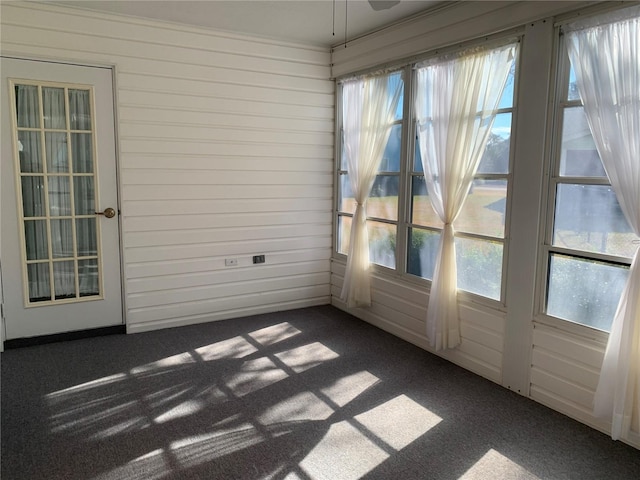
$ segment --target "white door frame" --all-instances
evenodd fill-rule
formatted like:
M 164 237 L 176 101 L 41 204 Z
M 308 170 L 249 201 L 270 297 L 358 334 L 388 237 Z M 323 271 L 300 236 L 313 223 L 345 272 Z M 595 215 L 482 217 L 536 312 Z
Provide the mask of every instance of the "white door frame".
M 47 63 L 108 69 L 111 73 L 113 106 L 113 117 L 114 123 L 113 128 L 115 149 L 114 153 L 115 159 L 116 195 L 116 209 L 118 213 L 116 217 L 118 224 L 118 240 L 121 307 L 121 313 L 122 323 L 128 331 L 126 300 L 126 294 L 123 233 L 123 226 L 121 208 L 122 191 L 120 157 L 119 126 L 118 98 L 117 77 L 117 66 L 113 64 L 106 64 L 41 57 L 8 52 L 0 52 L 0 57 L 7 58 Z M 4 344 L 6 337 L 4 289 L 2 283 L 2 260 L 0 256 L 0 352 L 4 352 Z M 1 195 L 0 197 L 0 209 L 1 207 Z

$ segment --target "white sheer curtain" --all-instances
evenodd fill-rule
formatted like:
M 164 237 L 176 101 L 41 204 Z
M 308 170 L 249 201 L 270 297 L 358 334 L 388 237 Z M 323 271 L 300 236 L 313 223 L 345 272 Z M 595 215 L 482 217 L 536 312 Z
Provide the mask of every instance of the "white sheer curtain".
M 437 350 L 456 347 L 460 342 L 460 333 L 457 300 L 457 270 L 453 223 L 461 210 L 470 188 L 485 148 L 499 102 L 507 80 L 508 74 L 516 55 L 517 44 L 510 44 L 499 48 L 480 48 L 432 60 L 420 66 L 417 72 L 417 82 L 416 111 L 419 145 L 427 187 L 432 206 L 443 223 L 443 227 L 430 294 L 427 315 L 427 336 L 432 347 Z
M 356 207 L 352 221 L 346 269 L 341 297 L 350 307 L 371 305 L 369 269 L 369 244 L 366 220 L 366 203 L 383 155 L 391 130 L 402 89 L 401 75 L 397 73 L 349 80 L 343 83 L 342 104 L 343 108 L 344 148 L 350 185 L 356 202 Z
M 72 130 L 91 130 L 91 122 L 90 99 L 89 90 L 68 89 L 70 117 L 70 126 Z
M 604 16 L 575 23 L 565 28 L 569 56 L 576 73 L 576 81 L 590 128 L 605 169 L 623 212 L 636 234 L 640 235 L 640 8 L 638 6 Z M 640 255 L 636 249 L 629 274 L 628 282 L 620 300 L 611 329 L 594 402 L 594 413 L 598 416 L 612 419 L 612 439 L 624 437 L 632 430 L 640 433 Z

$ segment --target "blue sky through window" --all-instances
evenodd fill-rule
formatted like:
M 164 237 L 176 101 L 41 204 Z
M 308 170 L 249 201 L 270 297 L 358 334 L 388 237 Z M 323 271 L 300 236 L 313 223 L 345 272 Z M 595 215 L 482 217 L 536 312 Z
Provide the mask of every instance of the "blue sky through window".
M 515 76 L 515 62 L 511 67 L 503 93 L 498 106 L 499 109 L 509 108 L 513 107 Z M 491 132 L 504 138 L 509 138 L 511 131 L 511 115 L 497 115 Z

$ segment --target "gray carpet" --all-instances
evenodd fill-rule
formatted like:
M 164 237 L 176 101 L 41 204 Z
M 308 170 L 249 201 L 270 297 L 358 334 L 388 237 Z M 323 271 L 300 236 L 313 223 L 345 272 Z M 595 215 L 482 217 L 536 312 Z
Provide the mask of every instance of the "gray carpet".
M 7 480 L 279 479 L 551 479 L 640 479 L 640 452 L 542 406 L 513 393 L 335 309 L 325 306 L 133 335 L 108 336 L 6 351 L 2 355 L 1 479 Z

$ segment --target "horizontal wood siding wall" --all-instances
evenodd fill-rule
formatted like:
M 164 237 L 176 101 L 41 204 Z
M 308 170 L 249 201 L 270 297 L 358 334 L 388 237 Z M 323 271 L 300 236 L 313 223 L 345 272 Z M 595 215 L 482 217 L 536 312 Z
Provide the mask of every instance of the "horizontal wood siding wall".
M 320 49 L 129 18 L 49 6 L 2 3 L 2 53 L 116 67 L 118 131 L 127 318 L 129 331 L 138 331 L 326 303 L 330 301 L 331 224 L 334 136 L 334 84 L 330 79 L 330 52 Z M 265 254 L 265 265 L 252 265 L 252 255 Z M 238 267 L 225 267 L 225 258 L 238 258 Z
M 606 345 L 602 342 L 560 330 L 537 322 L 534 329 L 531 375 L 531 397 L 536 400 L 604 431 L 608 428 L 606 422 L 594 418 L 591 409 Z
M 364 309 L 360 308 L 348 309 L 350 313 L 400 337 L 428 351 L 433 352 L 428 344 L 426 336 L 426 318 L 428 299 L 428 294 L 425 288 L 383 275 L 374 273 L 372 279 L 372 307 Z M 461 304 L 460 309 L 462 343 L 457 349 L 438 352 L 440 356 L 497 383 L 502 382 L 502 355 L 504 336 L 504 314 L 479 305 Z M 332 264 L 332 304 L 346 310 L 346 304 L 340 300 L 340 296 L 345 268 L 345 263 L 336 259 Z
M 606 347 L 606 338 L 592 338 L 556 328 L 552 326 L 536 322 L 534 326 L 530 397 L 535 400 L 597 429 L 606 433 L 610 433 L 610 426 L 608 421 L 595 417 L 592 412 L 593 402 Z M 640 434 L 632 431 L 630 436 L 623 440 L 640 449 Z

